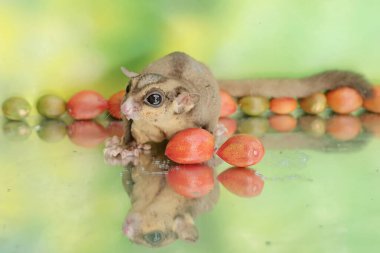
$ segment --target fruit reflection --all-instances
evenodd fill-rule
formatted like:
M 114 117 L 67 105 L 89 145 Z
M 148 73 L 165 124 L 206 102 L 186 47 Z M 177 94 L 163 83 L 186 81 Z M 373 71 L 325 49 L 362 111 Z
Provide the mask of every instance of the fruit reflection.
M 233 135 L 236 132 L 237 128 L 237 121 L 234 119 L 226 117 L 221 117 L 223 118 L 220 118 L 218 123 L 223 125 L 227 130 L 226 136 L 229 137 Z
M 248 134 L 259 137 L 263 136 L 267 131 L 269 127 L 269 123 L 267 118 L 259 117 L 249 117 L 251 118 L 246 118 L 242 119 L 239 123 L 238 130 L 239 132 L 244 134 Z
M 66 127 L 65 123 L 59 120 L 42 120 L 39 125 L 37 129 L 37 133 L 40 138 L 41 139 L 45 141 L 50 143 L 57 142 L 63 139 L 66 135 Z
M 95 147 L 103 142 L 108 136 L 107 132 L 105 128 L 99 124 L 93 121 L 74 121 L 68 128 L 68 135 L 71 141 L 75 144 L 83 147 L 90 148 Z
M 360 119 L 362 124 L 365 130 L 373 134 L 374 136 L 379 137 L 380 137 L 380 116 L 379 114 L 367 113 L 362 115 L 361 114 Z
M 311 135 L 315 137 L 319 137 L 324 136 L 324 135 L 326 131 L 326 123 L 324 119 L 318 116 L 313 116 L 305 115 L 307 116 L 302 116 L 299 120 L 300 125 L 302 130 L 306 133 Z
M 327 131 L 334 139 L 342 141 L 346 141 L 351 140 L 358 136 L 360 134 L 361 130 L 361 123 L 359 119 L 358 118 L 351 115 L 335 115 L 329 119 L 327 123 Z
M 264 186 L 264 182 L 262 178 L 258 175 L 257 175 L 255 170 L 247 168 L 233 167 L 226 170 L 219 174 L 217 178 L 220 183 L 229 191 L 234 194 L 241 197 L 255 197 L 261 194 L 262 190 Z
M 3 126 L 3 132 L 6 138 L 12 141 L 23 141 L 25 140 L 31 135 L 32 131 L 31 127 L 25 122 L 21 121 L 7 121 Z
M 167 175 L 167 181 L 169 185 L 173 190 L 179 194 L 188 198 L 198 198 L 203 196 L 209 193 L 213 189 L 214 185 L 213 169 L 206 165 L 198 164 L 193 165 L 178 165 L 171 167 Z
M 289 115 L 272 115 L 269 119 L 269 123 L 271 127 L 272 128 L 277 131 L 280 132 L 290 132 L 294 130 L 297 126 L 297 121 L 293 116 Z

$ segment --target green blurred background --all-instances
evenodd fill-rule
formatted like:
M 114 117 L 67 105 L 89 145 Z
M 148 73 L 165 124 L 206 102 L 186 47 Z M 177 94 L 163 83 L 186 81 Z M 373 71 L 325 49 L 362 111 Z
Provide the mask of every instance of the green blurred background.
M 282 1 L 220 0 L 198 1 L 176 0 L 137 1 L 119 0 L 112 1 L 36 0 L 1 0 L 0 7 L 0 101 L 12 95 L 24 96 L 33 104 L 41 93 L 54 92 L 67 98 L 77 91 L 85 88 L 98 90 L 107 96 L 124 87 L 126 80 L 121 74 L 119 68 L 124 65 L 138 72 L 151 61 L 175 50 L 183 51 L 204 62 L 209 66 L 218 78 L 289 77 L 305 75 L 328 69 L 350 69 L 363 73 L 373 82 L 379 82 L 378 64 L 380 57 L 380 22 L 378 18 L 379 1 L 340 0 L 328 1 Z
M 137 72 L 153 60 L 175 50 L 183 51 L 208 64 L 218 78 L 297 77 L 328 69 L 349 69 L 364 73 L 373 84 L 380 82 L 379 64 L 380 60 L 380 36 L 379 1 L 340 0 L 324 1 L 282 1 L 222 0 L 196 1 L 176 0 L 137 1 L 117 0 L 113 1 L 35 0 L 0 0 L 0 102 L 13 95 L 23 96 L 34 104 L 40 95 L 50 92 L 60 95 L 67 99 L 81 89 L 95 89 L 107 97 L 124 87 L 126 81 L 119 69 L 122 64 Z M 353 154 L 323 154 L 305 151 L 311 162 L 302 170 L 273 170 L 269 167 L 257 166 L 265 176 L 298 175 L 300 180 L 268 180 L 262 195 L 258 199 L 241 200 L 222 189 L 222 198 L 212 213 L 203 215 L 198 221 L 201 236 L 198 244 L 189 246 L 180 242 L 155 252 L 275 252 L 373 252 L 380 222 L 378 215 L 379 170 L 380 162 L 374 158 L 378 153 L 380 141 L 374 140 L 360 152 Z M 148 252 L 145 248 L 130 244 L 122 234 L 120 228 L 129 206 L 129 200 L 121 185 L 120 170 L 104 165 L 100 147 L 88 150 L 74 146 L 66 137 L 62 142 L 51 144 L 43 143 L 34 132 L 26 142 L 18 143 L 7 141 L 0 135 L 1 166 L 0 171 L 0 252 Z

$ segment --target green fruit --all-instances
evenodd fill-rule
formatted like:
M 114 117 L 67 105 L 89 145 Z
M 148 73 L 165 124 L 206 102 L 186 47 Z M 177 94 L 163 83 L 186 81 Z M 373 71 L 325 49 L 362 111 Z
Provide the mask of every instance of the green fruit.
M 7 121 L 3 126 L 3 132 L 5 137 L 12 141 L 21 141 L 25 140 L 29 137 L 32 132 L 31 128 L 26 122 L 20 121 Z
M 66 133 L 66 127 L 65 123 L 60 120 L 42 120 L 39 125 L 37 129 L 37 133 L 40 138 L 45 141 L 50 143 L 55 142 L 57 142 L 61 140 L 65 137 Z
M 246 114 L 252 116 L 258 116 L 262 114 L 269 109 L 269 102 L 268 98 L 260 96 L 247 96 L 242 98 L 239 102 L 240 106 L 240 109 Z
M 55 95 L 44 95 L 38 100 L 37 105 L 37 109 L 39 113 L 43 116 L 47 118 L 53 119 L 57 118 L 63 114 L 66 110 L 66 105 L 65 101 L 61 98 Z
M 267 131 L 269 127 L 269 123 L 267 118 L 255 117 L 251 118 L 246 118 L 240 121 L 239 124 L 238 129 L 239 133 L 243 133 L 253 135 L 259 137 L 263 136 Z
M 301 108 L 307 113 L 312 114 L 317 114 L 322 112 L 326 109 L 327 105 L 327 101 L 326 96 L 322 93 L 316 93 L 304 98 L 300 99 L 299 103 Z
M 3 102 L 2 108 L 4 115 L 7 119 L 14 120 L 20 120 L 25 118 L 29 115 L 31 108 L 30 104 L 23 98 L 19 97 L 12 97 L 7 99 L 7 100 Z

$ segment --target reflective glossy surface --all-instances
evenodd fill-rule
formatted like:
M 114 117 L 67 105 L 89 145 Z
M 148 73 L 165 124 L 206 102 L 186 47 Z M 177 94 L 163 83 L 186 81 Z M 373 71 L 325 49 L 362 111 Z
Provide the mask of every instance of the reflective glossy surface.
M 380 159 L 378 155 L 380 148 L 380 140 L 375 136 L 378 123 L 378 116 L 370 114 L 356 118 L 361 120 L 360 134 L 350 140 L 337 141 L 330 135 L 315 135 L 303 132 L 301 127 L 289 133 L 279 133 L 268 128 L 262 137 L 266 151 L 265 158 L 248 172 L 247 178 L 253 177 L 253 188 L 246 188 L 250 183 L 233 182 L 238 172 L 228 177 L 235 190 L 215 178 L 231 166 L 215 159 L 196 168 L 173 166 L 162 154 L 164 146 L 154 146 L 150 152 L 142 153 L 135 165 L 121 166 L 111 166 L 104 161 L 102 149 L 104 140 L 111 133 L 118 133 L 118 122 L 96 122 L 41 121 L 34 117 L 27 123 L 7 122 L 2 117 L 0 184 L 0 252 L 149 252 L 151 247 L 161 247 L 154 252 L 297 252 L 369 252 L 378 247 L 379 225 Z M 256 190 L 249 196 L 238 195 L 247 189 Z M 68 130 L 64 131 L 61 124 L 70 124 Z M 198 182 L 195 192 L 191 182 Z M 250 119 L 238 119 L 239 124 Z

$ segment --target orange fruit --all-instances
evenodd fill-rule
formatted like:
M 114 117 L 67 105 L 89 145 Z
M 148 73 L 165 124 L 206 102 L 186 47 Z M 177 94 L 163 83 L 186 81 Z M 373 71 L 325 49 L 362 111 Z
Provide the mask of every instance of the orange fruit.
M 85 90 L 78 93 L 71 97 L 67 104 L 67 111 L 74 119 L 79 120 L 86 120 L 95 118 L 106 110 L 108 106 L 107 101 L 103 98 L 104 97 L 95 91 Z
M 220 90 L 221 106 L 220 118 L 221 117 L 226 117 L 236 112 L 237 108 L 237 104 L 233 97 L 227 92 L 223 90 Z
M 114 94 L 109 98 L 108 103 L 108 111 L 112 117 L 117 118 L 115 119 L 120 119 L 122 118 L 121 109 L 120 111 L 122 101 L 123 101 L 126 92 L 124 91 L 126 90 L 122 90 Z
M 201 163 L 207 161 L 211 159 L 213 155 L 214 147 L 215 143 L 213 135 L 209 132 L 203 129 L 199 128 L 190 128 L 181 131 L 177 133 L 171 138 L 166 147 L 165 154 L 168 158 L 175 162 L 182 164 L 194 164 Z
M 253 136 L 245 134 L 240 134 L 229 138 L 226 142 L 222 144 L 216 154 L 226 162 L 232 165 L 240 167 L 244 167 L 252 165 L 257 163 L 262 160 L 265 153 L 265 149 L 261 141 L 257 138 Z
M 330 91 L 326 93 L 327 102 L 329 106 L 334 112 L 342 114 L 348 114 L 358 109 L 362 106 L 363 102 L 363 99 L 359 93 L 355 89 L 348 87 L 341 87 Z
M 363 104 L 364 108 L 371 112 L 380 113 L 380 86 L 375 86 L 377 87 L 373 87 L 372 92 L 373 92 L 371 97 L 364 100 Z
M 270 109 L 273 113 L 280 114 L 289 114 L 293 112 L 297 107 L 297 100 L 293 98 L 289 97 L 283 97 L 279 98 L 272 98 L 270 102 Z

